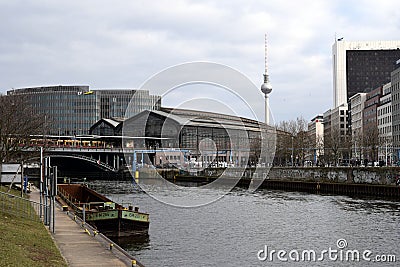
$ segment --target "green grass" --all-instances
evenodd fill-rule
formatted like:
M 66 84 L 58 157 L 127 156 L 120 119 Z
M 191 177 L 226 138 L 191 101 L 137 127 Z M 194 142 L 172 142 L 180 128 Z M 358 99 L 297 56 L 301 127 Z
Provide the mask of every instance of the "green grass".
M 0 209 L 0 266 L 27 266 L 31 267 L 38 266 L 67 266 L 66 263 L 52 239 L 48 231 L 43 224 L 38 219 L 34 220 L 11 214 Z M 13 191 L 9 193 L 19 196 L 21 192 Z M 9 188 L 0 187 L 0 191 L 5 191 Z M 8 200 L 13 202 L 13 199 Z

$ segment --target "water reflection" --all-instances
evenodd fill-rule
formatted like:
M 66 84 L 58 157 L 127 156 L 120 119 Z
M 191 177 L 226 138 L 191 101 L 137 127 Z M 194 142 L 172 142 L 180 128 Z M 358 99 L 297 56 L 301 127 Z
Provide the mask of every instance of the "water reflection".
M 126 237 L 113 238 L 112 240 L 115 242 L 124 249 L 128 251 L 139 251 L 147 249 L 150 249 L 150 238 L 149 234 L 140 234 L 132 236 Z
M 398 216 L 400 215 L 400 203 L 396 202 L 378 200 L 370 198 L 342 198 L 338 197 L 333 201 L 342 209 L 348 211 L 358 212 L 373 213 L 384 213 L 391 212 Z

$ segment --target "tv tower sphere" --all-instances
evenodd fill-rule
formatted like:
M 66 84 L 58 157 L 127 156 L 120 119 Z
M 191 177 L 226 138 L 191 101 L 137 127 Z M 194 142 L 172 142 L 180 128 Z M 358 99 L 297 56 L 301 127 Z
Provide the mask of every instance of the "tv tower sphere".
M 264 74 L 264 82 L 261 86 L 261 89 L 262 93 L 266 94 L 270 94 L 272 91 L 272 86 L 269 80 L 269 78 L 267 74 Z
M 269 80 L 268 70 L 267 59 L 267 34 L 265 34 L 265 72 L 263 76 L 264 76 L 264 82 L 261 86 L 261 91 L 266 95 L 267 95 L 272 92 L 272 86 Z

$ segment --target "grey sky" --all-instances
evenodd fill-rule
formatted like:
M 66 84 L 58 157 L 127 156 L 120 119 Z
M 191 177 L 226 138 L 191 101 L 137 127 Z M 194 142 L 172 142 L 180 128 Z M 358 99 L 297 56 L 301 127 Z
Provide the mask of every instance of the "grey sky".
M 268 33 L 269 49 L 269 69 L 273 91 L 270 96 L 270 104 L 275 121 L 287 120 L 302 116 L 308 120 L 332 106 L 332 84 L 331 49 L 335 36 L 351 40 L 394 40 L 400 37 L 400 20 L 397 1 L 305 1 L 127 1 L 44 1 L 0 0 L 0 91 L 29 86 L 68 84 L 86 84 L 95 89 L 110 88 L 138 88 L 151 76 L 168 67 L 185 62 L 198 61 L 209 61 L 227 65 L 239 70 L 258 86 L 262 83 L 264 64 L 264 33 Z M 262 120 L 263 114 L 263 95 L 259 92 L 250 103 Z M 250 93 L 244 90 L 236 93 L 242 95 Z

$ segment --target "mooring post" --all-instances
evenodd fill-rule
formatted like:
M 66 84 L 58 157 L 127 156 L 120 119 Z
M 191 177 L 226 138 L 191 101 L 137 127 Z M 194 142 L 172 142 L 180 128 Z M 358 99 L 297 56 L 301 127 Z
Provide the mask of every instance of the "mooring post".
M 84 202 L 83 205 L 83 216 L 82 214 L 83 218 L 82 217 L 83 220 L 83 224 L 85 224 L 85 212 L 86 206 Z

